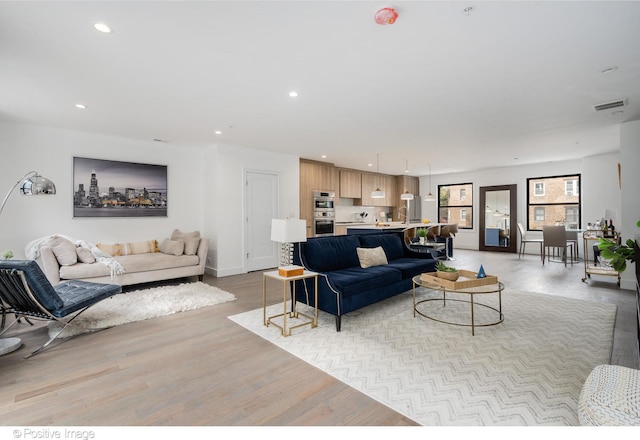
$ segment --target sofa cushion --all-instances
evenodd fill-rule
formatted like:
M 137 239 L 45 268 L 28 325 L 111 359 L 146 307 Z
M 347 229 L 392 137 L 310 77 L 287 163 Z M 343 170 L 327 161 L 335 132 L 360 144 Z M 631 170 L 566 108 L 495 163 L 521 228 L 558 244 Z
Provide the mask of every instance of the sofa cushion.
M 372 289 L 397 282 L 402 280 L 402 278 L 400 270 L 384 265 L 364 269 L 358 266 L 325 273 L 331 285 L 345 296 L 357 295 Z
M 95 262 L 96 261 L 95 257 L 90 249 L 83 247 L 79 247 L 75 249 L 77 254 L 78 260 L 79 262 L 86 263 L 90 264 Z
M 388 266 L 400 270 L 402 274 L 402 279 L 411 278 L 416 275 L 429 272 L 435 272 L 435 266 L 438 261 L 431 259 L 405 258 L 400 258 L 389 261 Z
M 314 271 L 323 272 L 336 270 L 353 267 L 361 268 L 356 249 L 361 245 L 356 235 L 346 236 L 335 236 L 321 237 L 309 239 L 306 243 L 301 243 L 302 252 L 305 266 Z
M 48 246 L 50 247 L 58 262 L 62 266 L 67 266 L 76 264 L 78 260 L 75 244 L 70 240 L 60 236 L 54 236 L 50 241 L 49 239 Z
M 399 235 L 390 233 L 381 233 L 377 234 L 368 234 L 358 235 L 362 247 L 371 248 L 381 246 L 384 250 L 388 261 L 404 257 L 404 245 Z
M 159 250 L 163 253 L 177 256 L 183 254 L 184 252 L 185 245 L 184 241 L 179 240 L 175 240 L 165 239 L 159 246 Z
M 199 257 L 183 255 L 176 256 L 159 252 L 115 257 L 116 260 L 123 266 L 125 274 L 155 270 L 161 270 L 179 267 L 194 266 L 199 263 Z M 105 276 L 110 276 L 111 272 L 109 267 L 101 263 L 96 262 L 92 264 L 80 263 L 70 266 L 64 266 L 60 268 L 60 279 L 81 279 Z
M 386 265 L 388 262 L 383 248 L 380 246 L 375 248 L 358 248 L 356 249 L 359 259 L 361 268 L 367 268 L 380 265 Z
M 171 236 L 171 240 L 180 240 L 184 242 L 184 254 L 189 255 L 195 255 L 197 252 L 200 240 L 200 232 L 198 231 L 189 232 L 185 233 L 175 228 Z

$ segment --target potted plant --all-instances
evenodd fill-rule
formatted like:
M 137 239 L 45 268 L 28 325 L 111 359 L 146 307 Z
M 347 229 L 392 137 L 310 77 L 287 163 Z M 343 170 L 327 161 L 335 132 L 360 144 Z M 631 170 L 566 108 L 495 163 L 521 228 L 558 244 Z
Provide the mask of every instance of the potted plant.
M 458 270 L 452 267 L 447 266 L 440 260 L 436 265 L 436 276 L 440 278 L 446 279 L 452 281 L 456 281 L 459 276 Z
M 631 262 L 635 262 L 635 251 L 634 247 L 635 241 L 632 239 L 628 239 L 625 243 L 618 245 L 611 239 L 601 238 L 599 240 L 598 248 L 601 252 L 601 256 L 609 261 L 614 270 L 618 272 L 622 272 L 626 270 L 627 261 Z M 640 228 L 640 219 L 636 225 Z
M 427 229 L 425 228 L 418 228 L 416 232 L 417 237 L 418 236 L 420 244 L 423 245 L 424 245 L 426 240 L 427 234 Z

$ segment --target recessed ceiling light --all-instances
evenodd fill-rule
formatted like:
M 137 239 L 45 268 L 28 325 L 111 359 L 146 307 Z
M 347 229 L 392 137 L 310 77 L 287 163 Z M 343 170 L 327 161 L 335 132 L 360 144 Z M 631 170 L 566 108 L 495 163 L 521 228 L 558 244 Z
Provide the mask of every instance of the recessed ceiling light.
M 324 158 L 323 159 L 328 157 L 326 156 L 328 155 L 324 154 L 320 156 L 322 157 L 320 158 Z
M 107 25 L 103 23 L 95 23 L 94 26 L 95 29 L 103 33 L 111 33 L 111 28 Z
M 86 109 L 87 107 L 86 105 L 78 103 L 79 104 L 75 104 L 75 107 L 79 109 Z
M 298 97 L 298 93 L 295 91 L 290 91 L 289 93 L 289 97 L 296 98 L 294 97 Z
M 372 163 L 367 163 L 369 164 L 366 166 L 371 167 L 374 165 Z
M 216 130 L 215 133 L 216 135 L 220 135 L 223 133 L 219 130 Z
M 601 70 L 601 74 L 606 74 L 611 73 L 617 70 L 619 68 L 616 66 L 611 66 L 606 68 L 605 68 Z

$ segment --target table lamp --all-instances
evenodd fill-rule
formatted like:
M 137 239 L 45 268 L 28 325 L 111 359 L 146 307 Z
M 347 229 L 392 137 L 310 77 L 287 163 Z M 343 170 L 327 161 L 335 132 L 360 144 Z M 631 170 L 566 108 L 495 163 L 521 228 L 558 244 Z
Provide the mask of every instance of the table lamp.
M 299 219 L 272 219 L 271 236 L 271 240 L 277 242 L 281 243 L 280 262 L 278 269 L 279 274 L 286 277 L 300 275 L 304 273 L 303 267 L 293 265 L 293 243 L 306 242 L 306 221 Z
M 25 175 L 12 186 L 4 198 L 0 207 L 0 215 L 1 215 L 8 200 L 14 189 L 20 186 L 20 193 L 27 196 L 36 195 L 51 195 L 56 194 L 56 188 L 52 181 L 39 175 L 36 171 L 31 171 Z M 17 338 L 0 338 L 0 356 L 16 350 L 21 346 L 21 339 Z M 7 313 L 3 308 L 2 313 Z M 2 319 L 4 322 L 4 315 Z

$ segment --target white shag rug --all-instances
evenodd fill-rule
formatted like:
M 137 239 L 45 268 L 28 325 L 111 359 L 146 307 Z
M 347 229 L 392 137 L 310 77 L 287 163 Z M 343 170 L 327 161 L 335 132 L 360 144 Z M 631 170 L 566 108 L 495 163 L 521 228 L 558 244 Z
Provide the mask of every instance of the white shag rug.
M 414 315 L 411 292 L 402 294 L 344 316 L 341 332 L 336 332 L 334 316 L 320 312 L 318 328 L 306 326 L 295 329 L 290 337 L 282 337 L 278 328 L 263 326 L 263 310 L 259 309 L 228 317 L 234 322 L 422 425 L 431 426 L 520 426 L 543 425 L 565 426 L 578 424 L 577 409 L 580 390 L 591 370 L 597 365 L 609 363 L 612 350 L 616 305 L 506 289 L 503 295 L 504 322 L 494 326 L 477 327 L 473 337 L 470 328 L 445 324 Z M 418 305 L 421 310 L 447 320 L 463 323 L 470 319 L 470 306 L 466 303 L 433 301 Z M 496 319 L 497 312 L 476 306 L 476 321 L 490 323 Z M 281 303 L 267 308 L 268 316 L 283 312 Z M 418 300 L 433 297 L 433 292 L 420 288 Z M 491 298 L 480 295 L 475 301 L 492 304 Z M 456 296 L 447 293 L 448 299 Z
M 133 291 L 119 294 L 104 300 L 93 306 L 74 319 L 57 338 L 65 338 L 88 332 L 96 331 L 132 322 L 150 319 L 223 303 L 237 299 L 234 295 L 218 288 L 201 282 L 195 282 Z M 57 322 L 49 322 L 49 334 L 52 335 L 63 326 Z

